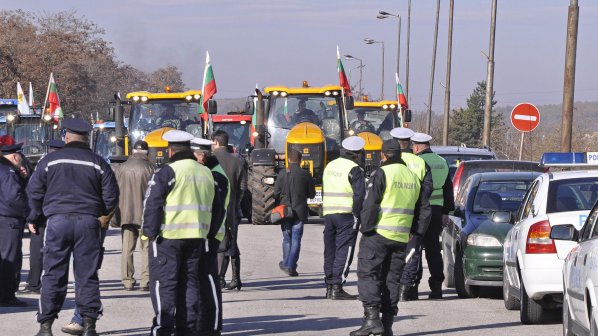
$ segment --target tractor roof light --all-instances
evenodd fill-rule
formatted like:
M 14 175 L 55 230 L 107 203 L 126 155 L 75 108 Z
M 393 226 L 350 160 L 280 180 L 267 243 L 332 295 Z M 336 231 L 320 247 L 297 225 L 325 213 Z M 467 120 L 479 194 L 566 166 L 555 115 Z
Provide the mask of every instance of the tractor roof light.
M 141 98 L 140 98 L 142 102 L 146 102 L 148 99 L 148 97 L 146 96 L 141 96 Z
M 331 94 L 331 92 L 329 91 L 325 91 L 325 93 L 323 93 L 327 96 L 330 96 Z
M 334 91 L 332 92 L 333 96 L 338 96 L 339 94 L 339 92 L 338 91 Z
M 199 100 L 201 96 L 200 94 L 196 94 L 192 97 L 196 100 Z
M 381 107 L 384 109 L 388 109 L 389 106 L 386 104 L 385 104 Z
M 184 98 L 188 101 L 190 101 L 194 98 L 190 95 L 188 95 Z
M 241 120 L 240 123 L 241 125 L 245 125 L 247 122 L 245 120 Z
M 12 114 L 8 114 L 6 117 L 6 119 L 9 123 L 10 122 L 14 121 L 16 117 L 14 117 L 16 116 Z
M 279 91 L 274 91 L 273 90 L 272 95 L 276 96 L 279 95 Z
M 254 132 L 252 133 L 253 137 L 258 137 L 259 135 L 259 133 L 258 132 Z
M 287 92 L 283 91 L 281 93 L 280 91 L 280 95 L 283 97 L 286 97 L 288 95 Z
M 392 109 L 396 108 L 396 105 L 395 104 L 391 104 L 390 107 Z
M 352 129 L 350 130 L 349 131 L 349 135 L 351 136 L 355 135 L 355 131 Z
M 140 97 L 138 96 L 133 96 L 133 101 L 137 102 L 138 100 L 139 102 Z

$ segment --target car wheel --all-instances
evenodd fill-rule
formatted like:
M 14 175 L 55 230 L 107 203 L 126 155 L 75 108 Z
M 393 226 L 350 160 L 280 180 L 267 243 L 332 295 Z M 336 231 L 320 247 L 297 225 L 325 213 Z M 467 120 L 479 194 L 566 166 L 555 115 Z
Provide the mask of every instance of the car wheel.
M 445 247 L 444 242 L 446 241 L 443 236 L 442 254 L 443 256 L 443 270 L 445 277 L 444 283 L 445 287 L 450 288 L 454 288 L 455 286 L 454 273 L 454 268 L 450 266 L 451 252 Z M 446 235 L 446 231 L 443 231 L 443 235 Z
M 505 262 L 503 268 L 503 299 L 506 310 L 516 310 L 520 309 L 520 303 L 519 299 L 512 294 L 512 288 L 509 281 L 508 273 L 507 267 Z
M 465 279 L 463 263 L 463 253 L 459 252 L 456 257 L 455 261 L 454 274 L 455 287 L 458 295 L 461 298 L 474 298 L 479 296 L 479 287 L 477 286 L 465 285 Z
M 520 319 L 523 324 L 538 324 L 543 321 L 544 311 L 543 307 L 535 301 L 529 297 L 526 291 L 524 282 L 520 275 L 520 297 L 521 301 L 520 308 Z
M 563 302 L 563 306 L 562 310 L 563 316 L 562 320 L 563 324 L 563 335 L 566 336 L 574 336 L 574 333 L 570 330 L 571 326 L 571 318 L 569 309 L 568 305 L 568 301 L 566 292 L 564 293 Z

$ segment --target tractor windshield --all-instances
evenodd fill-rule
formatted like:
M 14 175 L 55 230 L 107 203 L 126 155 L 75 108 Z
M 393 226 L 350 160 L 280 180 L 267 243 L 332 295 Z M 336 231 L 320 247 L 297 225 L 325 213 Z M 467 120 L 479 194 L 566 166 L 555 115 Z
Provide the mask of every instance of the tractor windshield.
M 50 139 L 50 135 L 40 118 L 36 117 L 37 118 L 20 118 L 18 123 L 13 126 L 13 137 L 16 143 L 23 143 L 22 153 L 26 155 L 41 155 L 44 151 L 44 145 L 47 140 Z
M 341 106 L 340 97 L 334 97 L 321 95 L 292 95 L 290 96 L 275 96 L 270 98 L 269 108 L 268 127 L 270 134 L 272 147 L 279 153 L 285 153 L 285 148 L 286 136 L 292 127 L 301 122 L 310 122 L 320 127 L 325 135 L 327 148 L 334 148 L 340 145 L 342 134 L 341 120 L 340 115 L 339 106 Z
M 245 121 L 240 122 L 214 122 L 213 125 L 214 131 L 220 130 L 224 131 L 228 134 L 229 138 L 229 144 L 233 146 L 236 153 L 245 148 L 250 146 L 250 123 Z
M 202 131 L 201 120 L 198 113 L 198 102 L 188 102 L 184 100 L 176 100 L 170 99 L 168 100 L 150 100 L 144 103 L 135 103 L 132 105 L 128 128 L 130 131 L 129 135 L 130 139 L 128 143 L 133 144 L 138 140 L 144 138 L 147 133 L 162 127 L 170 127 L 180 130 L 184 130 L 198 137 L 202 137 Z
M 99 155 L 109 162 L 110 158 L 115 154 L 116 149 L 116 145 L 115 128 L 102 128 L 94 130 L 93 147 L 95 153 Z
M 374 133 L 380 136 L 384 140 L 392 139 L 390 132 L 394 127 L 398 127 L 399 123 L 396 110 L 377 108 L 365 108 L 357 107 L 353 110 L 348 110 L 348 118 L 350 127 L 355 133 L 368 132 Z

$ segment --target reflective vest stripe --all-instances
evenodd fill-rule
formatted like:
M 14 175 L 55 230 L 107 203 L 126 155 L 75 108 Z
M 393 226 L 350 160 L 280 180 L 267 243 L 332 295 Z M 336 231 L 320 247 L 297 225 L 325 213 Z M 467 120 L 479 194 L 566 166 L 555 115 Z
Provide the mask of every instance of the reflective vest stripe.
M 431 195 L 430 200 L 444 200 L 443 194 L 433 194 L 435 195 Z
M 99 171 L 101 175 L 105 172 L 102 170 L 100 165 L 96 164 L 93 162 L 81 160 L 67 159 L 60 159 L 49 162 L 46 167 L 45 170 L 47 172 L 49 167 L 50 167 L 57 164 L 64 164 L 64 163 L 80 165 L 92 167 Z
M 410 209 L 392 208 L 381 208 L 381 213 L 386 214 L 401 214 L 414 215 L 414 209 Z
M 162 224 L 160 229 L 164 232 L 168 231 L 181 230 L 209 230 L 210 224 L 202 223 L 178 223 L 174 224 L 173 223 L 166 225 L 167 224 Z
M 352 213 L 353 203 L 353 192 L 351 183 L 349 181 L 349 176 L 350 172 L 353 168 L 359 166 L 354 162 L 344 158 L 339 158 L 330 162 L 326 167 L 323 174 L 323 215 L 334 214 Z
M 390 225 L 379 225 L 378 224 L 377 229 L 381 230 L 385 230 L 394 232 L 399 233 L 410 233 L 411 227 L 390 226 L 388 226 Z
M 211 212 L 212 210 L 211 206 L 192 204 L 188 204 L 184 205 L 168 205 L 164 207 L 164 211 L 196 211 L 207 212 Z

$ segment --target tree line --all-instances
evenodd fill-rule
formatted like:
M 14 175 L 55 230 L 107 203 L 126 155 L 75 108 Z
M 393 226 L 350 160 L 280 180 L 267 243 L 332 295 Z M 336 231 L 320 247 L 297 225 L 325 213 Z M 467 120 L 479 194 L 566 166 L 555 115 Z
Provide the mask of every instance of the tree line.
M 168 65 L 149 73 L 140 70 L 117 59 L 112 44 L 104 38 L 105 31 L 95 23 L 79 15 L 74 11 L 63 11 L 55 13 L 37 13 L 20 10 L 8 11 L 0 11 L 0 98 L 16 98 L 16 84 L 18 80 L 25 88 L 32 81 L 37 107 L 43 104 L 50 74 L 54 73 L 60 99 L 65 116 L 72 114 L 89 119 L 91 113 L 98 112 L 104 116 L 115 92 L 119 91 L 123 93 L 140 90 L 163 91 L 167 84 L 175 91 L 185 90 L 186 86 L 182 79 L 182 74 L 176 66 Z

